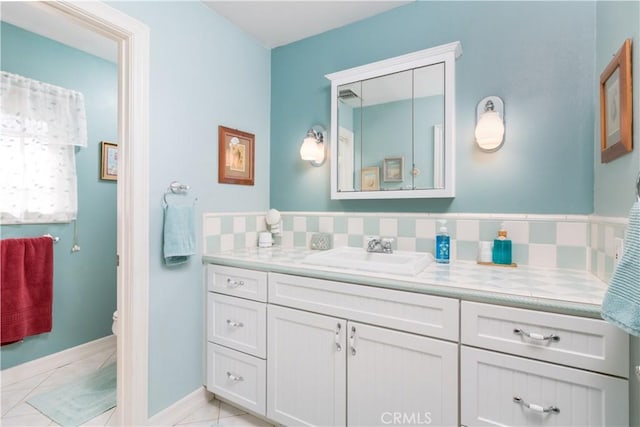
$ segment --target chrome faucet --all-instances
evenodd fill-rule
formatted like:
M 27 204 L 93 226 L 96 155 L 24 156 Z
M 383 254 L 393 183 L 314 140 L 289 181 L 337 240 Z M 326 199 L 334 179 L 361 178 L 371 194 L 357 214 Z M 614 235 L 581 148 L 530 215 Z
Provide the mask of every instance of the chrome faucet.
M 387 254 L 393 253 L 392 244 L 393 239 L 372 237 L 373 238 L 369 238 L 367 245 L 367 252 L 376 253 L 389 253 Z

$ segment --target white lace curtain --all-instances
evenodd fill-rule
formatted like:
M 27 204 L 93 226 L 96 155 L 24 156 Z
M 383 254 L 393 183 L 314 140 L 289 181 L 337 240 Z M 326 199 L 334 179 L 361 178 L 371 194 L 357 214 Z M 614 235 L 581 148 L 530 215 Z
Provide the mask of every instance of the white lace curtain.
M 75 163 L 75 146 L 87 147 L 87 130 L 84 97 L 81 93 L 2 71 L 0 77 L 0 218 L 4 224 L 59 222 L 69 222 L 77 217 L 77 183 Z

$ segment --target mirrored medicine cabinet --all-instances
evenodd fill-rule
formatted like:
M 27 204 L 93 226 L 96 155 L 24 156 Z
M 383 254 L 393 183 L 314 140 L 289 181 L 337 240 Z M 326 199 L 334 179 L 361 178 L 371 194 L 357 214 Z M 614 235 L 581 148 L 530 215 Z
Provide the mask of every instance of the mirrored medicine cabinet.
M 331 199 L 451 198 L 455 195 L 455 61 L 463 53 L 460 41 L 439 46 L 326 75 L 331 82 Z

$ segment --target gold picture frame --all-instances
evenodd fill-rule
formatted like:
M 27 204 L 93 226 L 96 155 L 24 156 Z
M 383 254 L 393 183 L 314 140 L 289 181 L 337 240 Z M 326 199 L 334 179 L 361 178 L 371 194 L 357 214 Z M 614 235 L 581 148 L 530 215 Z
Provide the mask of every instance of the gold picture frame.
M 117 181 L 118 160 L 118 147 L 117 143 L 102 141 L 101 144 L 101 158 L 100 179 L 105 180 Z
M 601 153 L 601 163 L 607 163 L 633 150 L 632 135 L 632 86 L 631 63 L 631 39 L 627 39 L 600 76 L 600 117 L 601 133 L 600 137 Z
M 379 167 L 367 167 L 361 169 L 361 191 L 376 191 L 380 189 L 379 182 L 379 175 L 380 177 Z
M 222 126 L 218 126 L 219 145 L 218 160 L 218 182 L 223 183 L 245 185 L 254 185 L 254 150 L 255 138 L 254 134 Z

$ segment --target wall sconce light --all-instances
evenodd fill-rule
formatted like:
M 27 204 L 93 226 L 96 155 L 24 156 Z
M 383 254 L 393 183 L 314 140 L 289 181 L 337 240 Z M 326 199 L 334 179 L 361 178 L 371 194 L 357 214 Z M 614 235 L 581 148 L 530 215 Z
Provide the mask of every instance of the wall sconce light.
M 307 160 L 314 166 L 321 166 L 324 162 L 326 158 L 326 149 L 325 145 L 326 137 L 326 132 L 325 128 L 319 125 L 315 125 L 310 129 L 309 129 L 306 136 L 303 140 L 300 150 L 300 155 L 303 160 Z
M 475 135 L 476 141 L 481 150 L 491 152 L 499 150 L 502 146 L 505 129 L 504 124 L 504 104 L 500 97 L 494 96 L 487 96 L 478 103 L 477 109 Z

